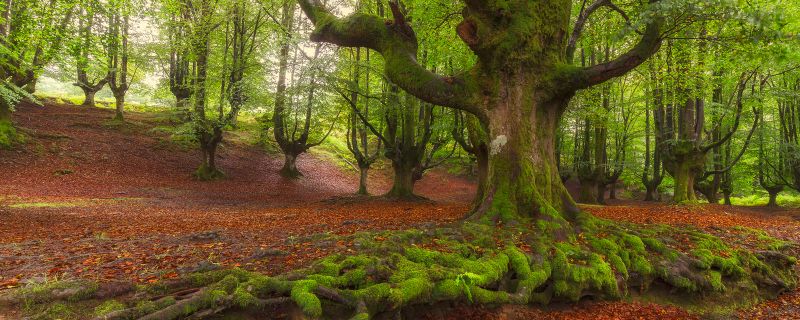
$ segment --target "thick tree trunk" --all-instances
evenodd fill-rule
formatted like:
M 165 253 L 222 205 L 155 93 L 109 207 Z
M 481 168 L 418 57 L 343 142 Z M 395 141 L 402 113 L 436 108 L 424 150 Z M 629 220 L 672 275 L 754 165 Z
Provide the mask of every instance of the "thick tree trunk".
M 535 97 L 546 95 L 522 84 L 529 83 L 528 79 L 508 79 L 508 84 L 517 83 L 507 88 L 508 95 L 491 108 L 488 129 L 490 143 L 489 148 L 488 166 L 485 196 L 471 219 L 509 222 L 517 221 L 521 218 L 537 218 L 552 219 L 557 222 L 565 222 L 564 218 L 572 218 L 578 211 L 577 207 L 561 181 L 555 157 L 555 139 L 560 117 L 568 98 L 555 101 L 538 101 Z
M 124 110 L 125 96 L 123 95 L 115 95 L 115 115 L 114 119 L 117 120 L 123 121 L 124 119 Z
M 36 88 L 38 81 L 38 76 L 36 76 L 27 84 L 24 86 L 24 90 L 31 94 L 33 94 L 36 92 Z
M 360 167 L 359 169 L 360 175 L 359 184 L 359 188 L 357 192 L 358 195 L 367 195 L 369 194 L 367 189 L 368 173 L 369 167 Z
M 645 184 L 646 192 L 644 201 L 657 201 L 657 187 L 652 184 L 647 184 L 646 186 Z
M 694 175 L 687 164 L 683 163 L 678 166 L 674 172 L 673 177 L 675 181 L 673 200 L 674 202 L 679 203 L 687 201 L 697 201 L 694 188 Z
M 769 201 L 767 205 L 767 207 L 773 208 L 777 208 L 778 207 L 777 200 L 777 196 L 780 192 L 781 191 L 773 190 L 768 190 L 769 194 Z
M 729 193 L 723 193 L 724 201 L 724 205 L 728 205 L 728 206 L 732 205 L 731 198 L 731 194 Z
M 96 91 L 92 91 L 91 89 L 84 88 L 83 90 L 85 97 L 82 106 L 87 107 L 95 107 L 95 99 Z
M 413 193 L 414 185 L 416 181 L 414 178 L 414 164 L 408 161 L 397 161 L 393 160 L 392 165 L 394 173 L 393 185 L 389 192 L 385 195 L 390 198 L 411 200 L 421 198 Z
M 299 154 L 293 153 L 295 152 L 284 151 L 284 155 L 285 159 L 283 167 L 280 171 L 280 175 L 286 178 L 292 178 L 290 179 L 298 178 L 302 176 L 302 174 L 297 167 L 296 161 Z

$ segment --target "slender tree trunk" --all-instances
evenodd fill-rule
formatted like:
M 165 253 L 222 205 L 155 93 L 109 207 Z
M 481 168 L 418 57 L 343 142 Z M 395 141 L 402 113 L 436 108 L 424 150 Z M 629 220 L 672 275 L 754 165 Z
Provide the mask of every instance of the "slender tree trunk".
M 124 109 L 125 97 L 124 93 L 120 95 L 115 95 L 115 115 L 114 119 L 116 120 L 123 121 L 124 119 Z
M 732 205 L 731 200 L 731 194 L 726 192 L 723 192 L 724 201 L 724 205 L 728 205 L 728 206 Z
M 203 181 L 217 180 L 224 177 L 224 173 L 217 168 L 216 163 L 216 152 L 218 149 L 219 144 L 222 140 L 222 131 L 206 133 L 201 134 L 199 138 L 202 161 L 200 166 L 195 173 L 195 177 Z
M 360 195 L 367 195 L 369 194 L 367 189 L 368 173 L 369 167 L 360 167 L 359 169 L 360 175 L 359 184 L 359 188 L 357 194 Z

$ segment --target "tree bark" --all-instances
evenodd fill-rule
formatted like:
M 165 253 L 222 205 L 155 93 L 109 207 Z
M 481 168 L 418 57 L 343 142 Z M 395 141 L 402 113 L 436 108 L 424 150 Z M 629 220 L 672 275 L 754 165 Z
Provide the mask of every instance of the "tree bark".
M 723 192 L 724 204 L 725 205 L 729 206 L 732 205 L 731 198 L 731 194 L 727 192 Z
M 414 185 L 416 181 L 414 178 L 414 164 L 408 161 L 399 161 L 393 160 L 392 165 L 394 174 L 393 185 L 389 192 L 385 195 L 390 198 L 409 200 L 419 199 L 420 197 L 415 195 L 413 192 Z
M 293 153 L 295 152 L 290 152 L 284 151 L 284 165 L 280 171 L 280 175 L 286 178 L 297 178 L 303 176 L 301 172 L 298 169 L 296 164 L 297 158 L 299 154 Z
M 779 191 L 769 191 L 769 201 L 767 205 L 767 207 L 774 208 L 778 207 L 777 200 L 777 196 L 779 193 Z
M 360 167 L 359 170 L 360 175 L 359 184 L 359 188 L 357 192 L 358 195 L 369 195 L 367 188 L 368 174 L 369 167 Z
M 115 115 L 114 120 L 124 121 L 124 111 L 125 95 L 123 91 L 123 94 L 119 95 L 115 95 Z
M 696 201 L 697 199 L 694 188 L 694 183 L 695 173 L 688 163 L 680 163 L 672 172 L 675 182 L 673 200 L 674 202 L 679 203 L 687 201 Z
M 645 185 L 646 191 L 646 193 L 644 201 L 657 201 L 657 186 L 656 186 L 652 184 L 647 184 Z
M 577 207 L 561 181 L 555 157 L 555 138 L 560 117 L 568 100 L 542 101 L 538 103 L 527 104 L 517 103 L 521 101 L 537 101 L 536 97 L 544 95 L 532 87 L 527 78 L 517 78 L 511 77 L 504 83 L 508 96 L 498 101 L 490 110 L 488 133 L 490 138 L 486 189 L 482 203 L 473 215 L 472 219 L 513 220 L 517 217 L 531 217 L 540 218 L 544 216 L 557 217 L 569 217 L 578 212 Z
M 82 104 L 83 107 L 95 107 L 95 98 L 96 92 L 86 88 L 83 89 L 85 97 L 84 100 Z

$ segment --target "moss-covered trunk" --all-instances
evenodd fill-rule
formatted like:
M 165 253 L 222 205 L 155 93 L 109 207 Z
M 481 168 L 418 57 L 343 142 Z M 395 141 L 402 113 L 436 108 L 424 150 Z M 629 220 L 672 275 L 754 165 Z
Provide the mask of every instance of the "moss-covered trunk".
M 569 218 L 578 211 L 574 202 L 561 181 L 555 156 L 555 137 L 563 106 L 567 102 L 567 98 L 554 100 L 538 98 L 548 94 L 540 91 L 538 84 L 531 84 L 528 78 L 520 79 L 512 77 L 504 81 L 506 96 L 489 108 L 491 114 L 487 132 L 490 139 L 485 192 L 480 205 L 472 217 L 506 222 L 519 221 L 527 218 L 564 220 L 560 218 Z
M 415 164 L 413 161 L 409 161 L 401 156 L 397 159 L 392 159 L 392 165 L 394 174 L 393 185 L 389 192 L 386 195 L 387 197 L 401 199 L 415 199 L 419 197 L 413 193 L 414 183 L 415 185 L 414 172 Z
M 115 94 L 115 115 L 114 119 L 116 120 L 120 120 L 120 121 L 124 120 L 124 109 L 125 97 L 124 93 L 122 94 Z
M 203 132 L 199 134 L 200 147 L 202 158 L 201 166 L 195 171 L 195 176 L 200 180 L 207 181 L 220 179 L 224 177 L 224 173 L 217 168 L 216 163 L 216 154 L 219 144 L 222 140 L 222 134 L 221 130 L 215 130 L 213 129 L 209 132 Z
M 674 202 L 679 203 L 687 201 L 695 201 L 697 200 L 694 189 L 694 175 L 687 164 L 683 163 L 676 168 L 673 174 L 673 177 L 675 182 L 673 200 Z

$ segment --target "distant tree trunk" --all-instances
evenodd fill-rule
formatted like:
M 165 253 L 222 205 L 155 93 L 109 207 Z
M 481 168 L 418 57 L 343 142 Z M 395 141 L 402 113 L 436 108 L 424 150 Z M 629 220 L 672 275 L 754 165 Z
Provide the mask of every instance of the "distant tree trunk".
M 777 200 L 776 201 L 778 194 L 782 191 L 783 187 L 779 189 L 773 188 L 767 190 L 769 195 L 769 201 L 767 205 L 767 207 L 773 208 L 778 207 Z
M 616 194 L 617 185 L 616 182 L 610 184 L 609 197 L 609 199 L 617 199 Z
M 89 79 L 88 71 L 90 68 L 90 61 L 91 57 L 90 52 L 93 46 L 93 40 L 96 36 L 93 32 L 94 20 L 96 12 L 96 8 L 88 8 L 84 10 L 84 16 L 79 19 L 79 23 L 78 32 L 83 41 L 82 45 L 75 48 L 73 54 L 76 61 L 77 81 L 73 84 L 81 89 L 84 93 L 84 100 L 81 106 L 88 107 L 95 107 L 95 94 L 102 89 L 109 80 L 109 71 L 101 79 L 93 81 Z
M 652 85 L 650 92 L 652 95 L 653 107 L 646 105 L 645 116 L 645 151 L 644 168 L 641 180 L 646 190 L 645 201 L 658 201 L 660 197 L 658 194 L 658 188 L 663 179 L 663 173 L 660 146 L 659 146 L 663 137 L 658 129 L 662 127 L 664 119 L 664 107 L 661 83 L 657 75 L 656 66 L 656 62 L 651 60 L 650 67 L 650 78 Z M 654 138 L 654 143 L 651 143 L 651 133 Z M 651 125 L 651 113 L 654 124 Z M 651 145 L 656 145 L 652 149 Z M 650 102 L 649 98 L 646 102 Z
M 729 192 L 724 192 L 723 190 L 724 204 L 724 205 L 728 205 L 728 206 L 732 205 L 731 198 L 731 193 Z
M 96 91 L 89 90 L 85 89 L 83 89 L 84 95 L 84 102 L 83 100 L 82 106 L 87 107 L 95 107 L 95 97 Z
M 580 163 L 578 171 L 578 179 L 580 183 L 580 191 L 578 199 L 578 202 L 590 204 L 596 204 L 598 197 L 598 183 L 596 173 L 592 164 L 592 152 L 591 143 L 592 139 L 591 130 L 591 120 L 585 119 L 584 122 L 582 146 L 582 153 L 579 161 Z
M 219 144 L 222 139 L 222 132 L 220 131 L 209 134 L 201 134 L 201 147 L 202 163 L 195 173 L 195 175 L 199 180 L 206 181 L 219 179 L 225 176 L 221 171 L 217 169 L 216 162 L 216 154 Z
M 121 12 L 122 8 L 117 11 L 113 11 L 109 13 L 109 38 L 111 43 L 109 47 L 109 57 L 110 75 L 108 76 L 109 86 L 116 100 L 115 119 L 120 121 L 124 121 L 124 105 L 126 92 L 129 88 L 128 69 L 129 48 L 128 47 L 129 21 L 129 17 L 127 12 Z

